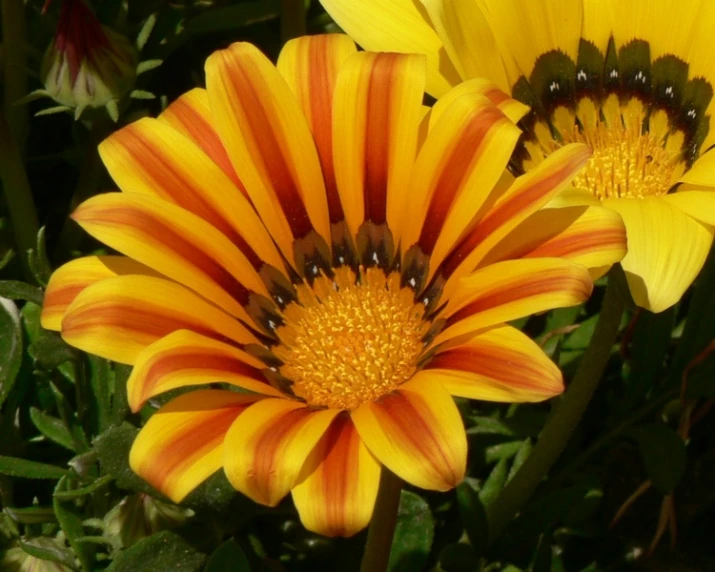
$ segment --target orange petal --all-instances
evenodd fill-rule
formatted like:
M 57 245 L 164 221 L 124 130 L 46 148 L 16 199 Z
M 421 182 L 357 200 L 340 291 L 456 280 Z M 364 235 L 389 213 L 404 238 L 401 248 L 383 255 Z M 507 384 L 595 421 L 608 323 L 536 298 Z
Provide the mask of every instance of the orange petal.
M 598 206 L 576 206 L 560 208 L 545 208 L 533 214 L 516 228 L 494 248 L 489 253 L 481 263 L 485 265 L 501 260 L 531 257 L 543 257 L 564 258 L 593 269 L 611 265 L 620 261 L 627 254 L 626 229 L 620 216 L 612 210 Z
M 461 281 L 442 314 L 447 318 L 445 329 L 435 338 L 434 345 L 450 339 L 536 313 L 556 308 L 576 305 L 585 301 L 590 295 L 592 288 L 592 280 L 586 268 L 568 261 L 554 258 L 541 258 L 498 262 L 480 269 Z
M 246 190 L 235 171 L 224 147 L 212 123 L 208 97 L 205 89 L 195 88 L 181 96 L 171 104 L 159 115 L 158 120 L 164 122 L 183 134 L 199 146 L 204 152 L 232 181 L 243 194 L 248 197 Z
M 372 454 L 385 466 L 404 480 L 420 488 L 444 491 L 456 486 L 463 479 L 466 463 L 467 446 L 465 433 L 460 414 L 452 398 L 438 382 L 413 378 L 394 392 L 385 395 L 375 402 L 366 402 L 350 413 L 360 436 Z
M 459 243 L 448 255 L 440 269 L 444 276 L 450 277 L 444 291 L 445 295 L 449 295 L 458 279 L 468 274 L 477 267 L 486 254 L 518 225 L 544 205 L 566 187 L 588 159 L 591 153 L 590 148 L 581 144 L 570 144 L 559 149 L 550 155 L 534 169 L 516 179 L 512 185 L 474 227 L 463 237 Z
M 453 101 L 449 108 L 440 115 L 440 120 L 429 133 L 417 159 L 409 186 L 410 200 L 406 206 L 405 225 L 399 238 L 405 248 L 417 243 L 424 254 L 431 255 L 431 267 L 435 268 L 453 246 L 479 211 L 504 172 L 521 132 L 513 123 L 484 96 L 475 92 L 468 92 Z
M 257 342 L 256 338 L 236 320 L 184 287 L 166 279 L 144 276 L 130 275 L 104 279 L 84 289 L 69 306 L 62 322 L 62 336 L 69 344 L 88 352 L 122 363 L 133 364 L 142 350 L 150 344 L 176 330 L 188 329 L 212 338 L 232 341 L 239 345 L 243 345 Z
M 286 399 L 266 399 L 247 410 L 233 425 L 226 436 L 224 452 L 224 467 L 228 478 L 235 488 L 255 501 L 270 506 L 275 506 L 296 484 L 305 461 L 339 411 L 335 410 L 311 410 L 303 403 Z
M 187 330 L 180 330 L 163 337 L 145 348 L 139 355 L 127 384 L 128 402 L 134 412 L 138 411 L 148 399 L 164 392 L 182 387 L 219 382 L 229 383 L 250 391 L 273 396 L 282 396 L 280 392 L 268 384 L 261 371 L 265 366 L 260 361 L 232 345 L 227 344 Z
M 356 46 L 350 38 L 343 34 L 326 34 L 313 36 L 305 36 L 287 42 L 281 51 L 276 67 L 293 91 L 309 123 L 318 150 L 325 183 L 331 224 L 344 219 L 336 184 L 333 163 L 333 143 L 332 120 L 333 94 L 339 69 L 347 58 L 356 52 Z
M 235 43 L 228 48 L 213 53 L 206 61 L 206 80 L 213 121 L 235 169 L 244 184 L 253 204 L 287 260 L 293 260 L 293 239 L 303 237 L 315 229 L 326 241 L 330 240 L 329 221 L 325 189 L 319 159 L 309 126 L 291 90 L 270 61 L 255 46 L 245 43 Z
M 355 235 L 363 221 L 367 220 L 379 225 L 387 222 L 394 235 L 399 235 L 398 224 L 404 215 L 403 209 L 409 196 L 408 181 L 417 150 L 417 142 L 425 78 L 425 64 L 423 56 L 411 55 L 361 52 L 350 57 L 341 68 L 335 90 L 333 116 L 335 174 L 342 204 L 350 230 Z
M 223 444 L 226 433 L 233 422 L 248 406 L 263 397 L 218 390 L 199 390 L 179 396 L 153 414 L 134 442 L 129 457 L 130 466 L 137 474 L 175 502 L 179 502 L 197 486 L 220 468 L 223 460 Z
M 249 202 L 230 178 L 192 141 L 168 125 L 155 119 L 143 118 L 121 129 L 103 141 L 99 148 L 102 159 L 110 174 L 124 192 L 157 197 L 176 204 L 200 217 L 221 232 L 240 248 L 254 267 L 259 267 L 265 262 L 280 268 L 282 261 L 270 236 Z
M 154 276 L 160 276 L 155 271 L 131 259 L 121 256 L 90 256 L 70 261 L 53 272 L 47 287 L 45 294 L 41 316 L 41 324 L 44 329 L 60 331 L 62 320 L 68 307 L 80 292 L 90 285 L 104 279 L 120 275 L 134 274 Z
M 292 490 L 292 496 L 304 526 L 310 530 L 326 536 L 352 536 L 367 526 L 371 518 L 379 486 L 380 465 L 366 448 L 347 413 L 342 413 L 334 421 L 308 458 L 301 473 L 306 477 Z
M 538 402 L 560 394 L 564 388 L 560 370 L 534 341 L 518 330 L 509 326 L 501 326 L 482 332 L 457 345 L 437 353 L 415 377 L 439 381 L 451 395 L 473 399 L 506 402 Z
M 255 269 L 241 252 L 222 234 L 203 220 L 178 206 L 153 197 L 115 193 L 109 193 L 91 198 L 79 206 L 72 216 L 88 233 L 113 248 L 157 270 L 163 274 L 189 287 L 241 319 L 250 320 L 243 306 L 248 305 L 252 292 L 268 295 L 265 286 Z

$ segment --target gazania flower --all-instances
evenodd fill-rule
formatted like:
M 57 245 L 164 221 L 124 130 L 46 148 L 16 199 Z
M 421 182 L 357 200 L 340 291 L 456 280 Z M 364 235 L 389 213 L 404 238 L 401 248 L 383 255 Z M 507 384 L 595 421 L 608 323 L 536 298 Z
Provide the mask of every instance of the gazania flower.
M 321 0 L 340 26 L 367 49 L 425 53 L 428 61 L 428 91 L 437 96 L 470 77 L 486 77 L 533 109 L 520 125 L 525 129 L 524 147 L 512 163 L 516 170 L 528 171 L 565 144 L 579 140 L 593 147 L 592 157 L 573 183 L 585 192 L 568 197 L 572 204 L 595 199 L 621 214 L 627 228 L 628 253 L 622 262 L 635 303 L 658 313 L 676 303 L 700 271 L 712 243 L 715 220 L 715 154 L 709 150 L 715 141 L 715 132 L 711 124 L 715 62 L 712 57 L 712 30 L 715 23 L 715 4 L 706 0 L 675 2 L 656 0 L 555 1 L 485 0 Z
M 73 346 L 134 367 L 127 387 L 133 411 L 164 391 L 223 382 L 223 388 L 195 389 L 176 397 L 153 414 L 133 445 L 130 464 L 139 475 L 177 502 L 222 466 L 233 486 L 259 503 L 274 506 L 290 491 L 306 527 L 328 535 L 351 535 L 370 520 L 383 466 L 415 486 L 444 491 L 461 482 L 465 469 L 467 438 L 452 395 L 484 400 L 539 401 L 563 391 L 560 371 L 527 336 L 504 323 L 531 313 L 583 302 L 591 291 L 591 276 L 581 263 L 598 268 L 624 256 L 624 232 L 618 216 L 600 207 L 580 208 L 556 235 L 524 230 L 521 224 L 562 190 L 590 155 L 585 144 L 565 146 L 518 180 L 504 171 L 521 132 L 506 115 L 523 107 L 483 82 L 472 83 L 443 98 L 421 124 L 426 62 L 418 55 L 356 53 L 355 45 L 343 34 L 298 39 L 285 46 L 276 69 L 253 45 L 237 44 L 211 55 L 206 64 L 207 89 L 194 89 L 175 102 L 157 119 L 143 119 L 110 136 L 99 148 L 106 166 L 123 192 L 100 195 L 83 203 L 72 216 L 87 232 L 124 255 L 80 258 L 57 270 L 48 287 L 41 321 Z

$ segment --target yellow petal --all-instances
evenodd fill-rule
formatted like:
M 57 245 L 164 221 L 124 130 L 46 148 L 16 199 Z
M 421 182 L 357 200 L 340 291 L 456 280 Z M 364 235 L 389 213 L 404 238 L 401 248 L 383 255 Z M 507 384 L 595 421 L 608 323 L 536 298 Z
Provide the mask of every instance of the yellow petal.
M 483 77 L 492 80 L 503 90 L 509 91 L 510 87 L 496 41 L 485 16 L 478 4 L 477 0 L 421 0 L 451 60 L 463 79 Z
M 550 258 L 539 258 L 499 262 L 482 268 L 462 280 L 447 305 L 443 314 L 447 319 L 446 327 L 434 341 L 436 345 L 453 338 L 536 313 L 552 309 L 580 304 L 589 297 L 592 289 L 592 280 L 586 268 L 565 260 Z
M 132 470 L 175 502 L 179 502 L 198 485 L 222 467 L 223 455 L 223 444 L 226 433 L 233 422 L 246 408 L 262 397 L 217 390 L 203 390 L 188 393 L 175 398 L 156 412 L 140 432 L 131 449 L 129 460 Z
M 183 284 L 244 320 L 251 321 L 243 306 L 248 306 L 252 291 L 267 296 L 266 287 L 255 269 L 241 252 L 222 234 L 199 217 L 175 205 L 158 198 L 120 193 L 109 193 L 93 197 L 80 205 L 72 216 L 88 233 L 109 246 Z
M 46 289 L 41 316 L 41 324 L 44 329 L 59 331 L 61 327 L 61 322 L 69 305 L 73 302 L 77 295 L 87 287 L 101 280 L 120 275 L 135 274 L 153 276 L 160 275 L 144 265 L 129 258 L 121 256 L 89 256 L 70 261 L 53 272 Z
M 412 379 L 401 386 L 395 392 L 385 395 L 375 402 L 366 402 L 350 413 L 359 434 L 372 454 L 385 466 L 405 481 L 420 488 L 444 491 L 456 486 L 464 477 L 467 449 L 466 436 L 459 411 L 451 397 L 439 383 L 423 379 Z
M 713 241 L 713 226 L 700 223 L 659 196 L 641 199 L 610 199 L 604 201 L 604 206 L 611 208 L 621 215 L 625 224 L 628 238 L 628 252 L 621 263 L 626 274 L 630 291 L 637 305 L 658 313 L 677 303 L 696 277 L 704 263 Z
M 324 434 L 339 410 L 311 410 L 303 403 L 285 399 L 266 399 L 247 410 L 231 427 L 226 437 L 224 451 L 224 468 L 228 479 L 235 488 L 255 501 L 273 507 L 297 484 L 301 470 L 308 456 Z
M 303 524 L 307 529 L 326 536 L 352 536 L 367 526 L 371 518 L 378 490 L 381 470 L 379 464 L 367 449 L 355 428 L 350 416 L 343 412 L 333 422 L 308 458 L 303 468 L 301 481 L 292 491 L 293 499 Z
M 335 173 L 341 200 L 349 228 L 354 236 L 364 220 L 379 225 L 387 222 L 394 235 L 399 235 L 399 223 L 404 215 L 403 208 L 409 195 L 408 182 L 416 152 L 425 74 L 423 57 L 416 55 L 362 53 L 351 56 L 340 70 L 334 96 L 333 130 L 336 135 L 333 141 L 333 155 L 335 163 Z
M 318 150 L 326 188 L 330 219 L 331 223 L 342 221 L 344 217 L 336 185 L 333 161 L 333 136 L 332 123 L 333 95 L 339 69 L 347 58 L 356 52 L 356 47 L 353 41 L 343 34 L 324 34 L 326 35 L 304 36 L 287 42 L 281 51 L 277 65 L 279 71 L 293 91 L 309 123 Z
M 715 188 L 715 149 L 705 153 L 697 159 L 691 168 L 682 175 L 678 182 L 696 186 Z
M 134 275 L 128 275 L 104 279 L 84 289 L 69 306 L 62 322 L 62 336 L 66 342 L 85 351 L 122 363 L 133 364 L 145 347 L 176 330 L 187 329 L 218 339 L 227 338 L 240 346 L 257 342 L 256 338 L 236 320 L 181 285 L 162 278 Z
M 339 26 L 344 30 L 366 50 L 377 52 L 419 53 L 427 56 L 427 92 L 434 97 L 438 97 L 447 92 L 450 87 L 458 84 L 461 79 L 453 64 L 450 60 L 439 37 L 433 28 L 426 13 L 418 0 L 362 0 L 358 2 L 351 0 L 321 0 L 322 5 Z
M 271 238 L 248 200 L 230 178 L 192 141 L 171 127 L 155 119 L 144 118 L 116 132 L 102 142 L 99 148 L 102 159 L 110 174 L 124 192 L 157 197 L 176 204 L 200 217 L 225 235 L 258 267 L 264 262 L 280 268 L 282 261 Z
M 473 399 L 503 402 L 536 402 L 548 399 L 562 392 L 564 388 L 561 372 L 537 344 L 519 330 L 509 326 L 501 326 L 480 333 L 437 353 L 415 377 L 439 381 L 451 395 Z
M 219 382 L 228 383 L 252 392 L 279 397 L 281 393 L 268 384 L 261 371 L 266 366 L 255 358 L 234 346 L 188 330 L 180 330 L 163 337 L 145 348 L 138 356 L 127 384 L 128 402 L 133 412 L 139 411 L 148 399 L 167 391 L 193 385 L 201 385 Z
M 289 261 L 293 261 L 293 239 L 303 238 L 314 229 L 326 242 L 330 240 L 328 209 L 319 158 L 307 121 L 291 90 L 273 65 L 255 46 L 245 43 L 235 43 L 228 48 L 213 53 L 206 61 L 206 82 L 213 120 L 236 171 L 243 182 L 254 206 L 284 255 Z
M 708 225 L 715 225 L 715 189 L 691 187 L 690 186 L 686 189 L 679 189 L 678 192 L 666 195 L 661 197 L 671 205 L 681 210 L 690 217 Z

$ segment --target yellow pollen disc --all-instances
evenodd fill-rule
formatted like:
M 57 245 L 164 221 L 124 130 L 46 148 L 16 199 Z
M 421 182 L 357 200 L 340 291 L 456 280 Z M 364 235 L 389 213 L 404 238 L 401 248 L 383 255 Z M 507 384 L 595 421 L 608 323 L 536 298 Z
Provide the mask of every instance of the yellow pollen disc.
M 673 175 L 679 156 L 673 156 L 648 132 L 642 134 L 633 129 L 621 127 L 612 128 L 599 121 L 597 126 L 587 131 L 576 133 L 572 140 L 588 143 L 594 152 L 586 165 L 574 179 L 574 186 L 589 189 L 598 199 L 613 198 L 642 198 L 648 196 L 666 194 L 673 183 Z
M 399 273 L 386 276 L 381 270 L 372 268 L 362 272 L 360 283 L 355 284 L 355 275 L 347 268 L 337 270 L 334 281 L 320 276 L 311 287 L 298 286 L 300 304 L 294 302 L 284 310 L 284 324 L 276 332 L 281 343 L 271 350 L 284 364 L 279 373 L 292 382 L 291 391 L 311 405 L 352 410 L 365 401 L 374 400 L 398 387 L 413 375 L 423 348 L 422 338 L 429 328 L 429 322 L 423 319 L 423 306 L 414 302 L 414 290 L 400 287 Z

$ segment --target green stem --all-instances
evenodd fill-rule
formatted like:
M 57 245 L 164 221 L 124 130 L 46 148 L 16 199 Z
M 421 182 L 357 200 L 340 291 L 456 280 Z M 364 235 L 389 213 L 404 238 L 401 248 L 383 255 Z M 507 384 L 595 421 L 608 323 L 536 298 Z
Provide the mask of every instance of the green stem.
M 401 479 L 383 467 L 378 495 L 371 523 L 368 532 L 368 536 L 360 570 L 364 572 L 384 572 L 387 568 L 397 519 L 402 483 Z
M 30 249 L 35 249 L 39 226 L 31 190 L 21 154 L 4 114 L 0 111 L 0 177 L 2 181 L 4 194 L 17 246 L 27 280 L 33 280 L 26 253 Z
M 281 0 L 281 37 L 282 43 L 306 34 L 306 13 L 304 0 Z
M 2 14 L 3 88 L 3 107 L 5 115 L 10 126 L 10 130 L 18 146 L 22 149 L 27 133 L 27 106 L 18 106 L 14 103 L 26 96 L 28 92 L 27 83 L 27 63 L 25 6 L 23 0 L 2 0 L 1 5 Z
M 615 275 L 611 272 L 599 318 L 589 345 L 584 354 L 578 369 L 564 396 L 546 423 L 532 452 L 516 474 L 503 490 L 487 512 L 490 542 L 499 537 L 506 527 L 527 501 L 546 475 L 563 450 L 586 409 L 602 375 L 610 356 L 613 345 L 617 336 L 622 315 L 625 309 L 625 302 L 619 291 Z

